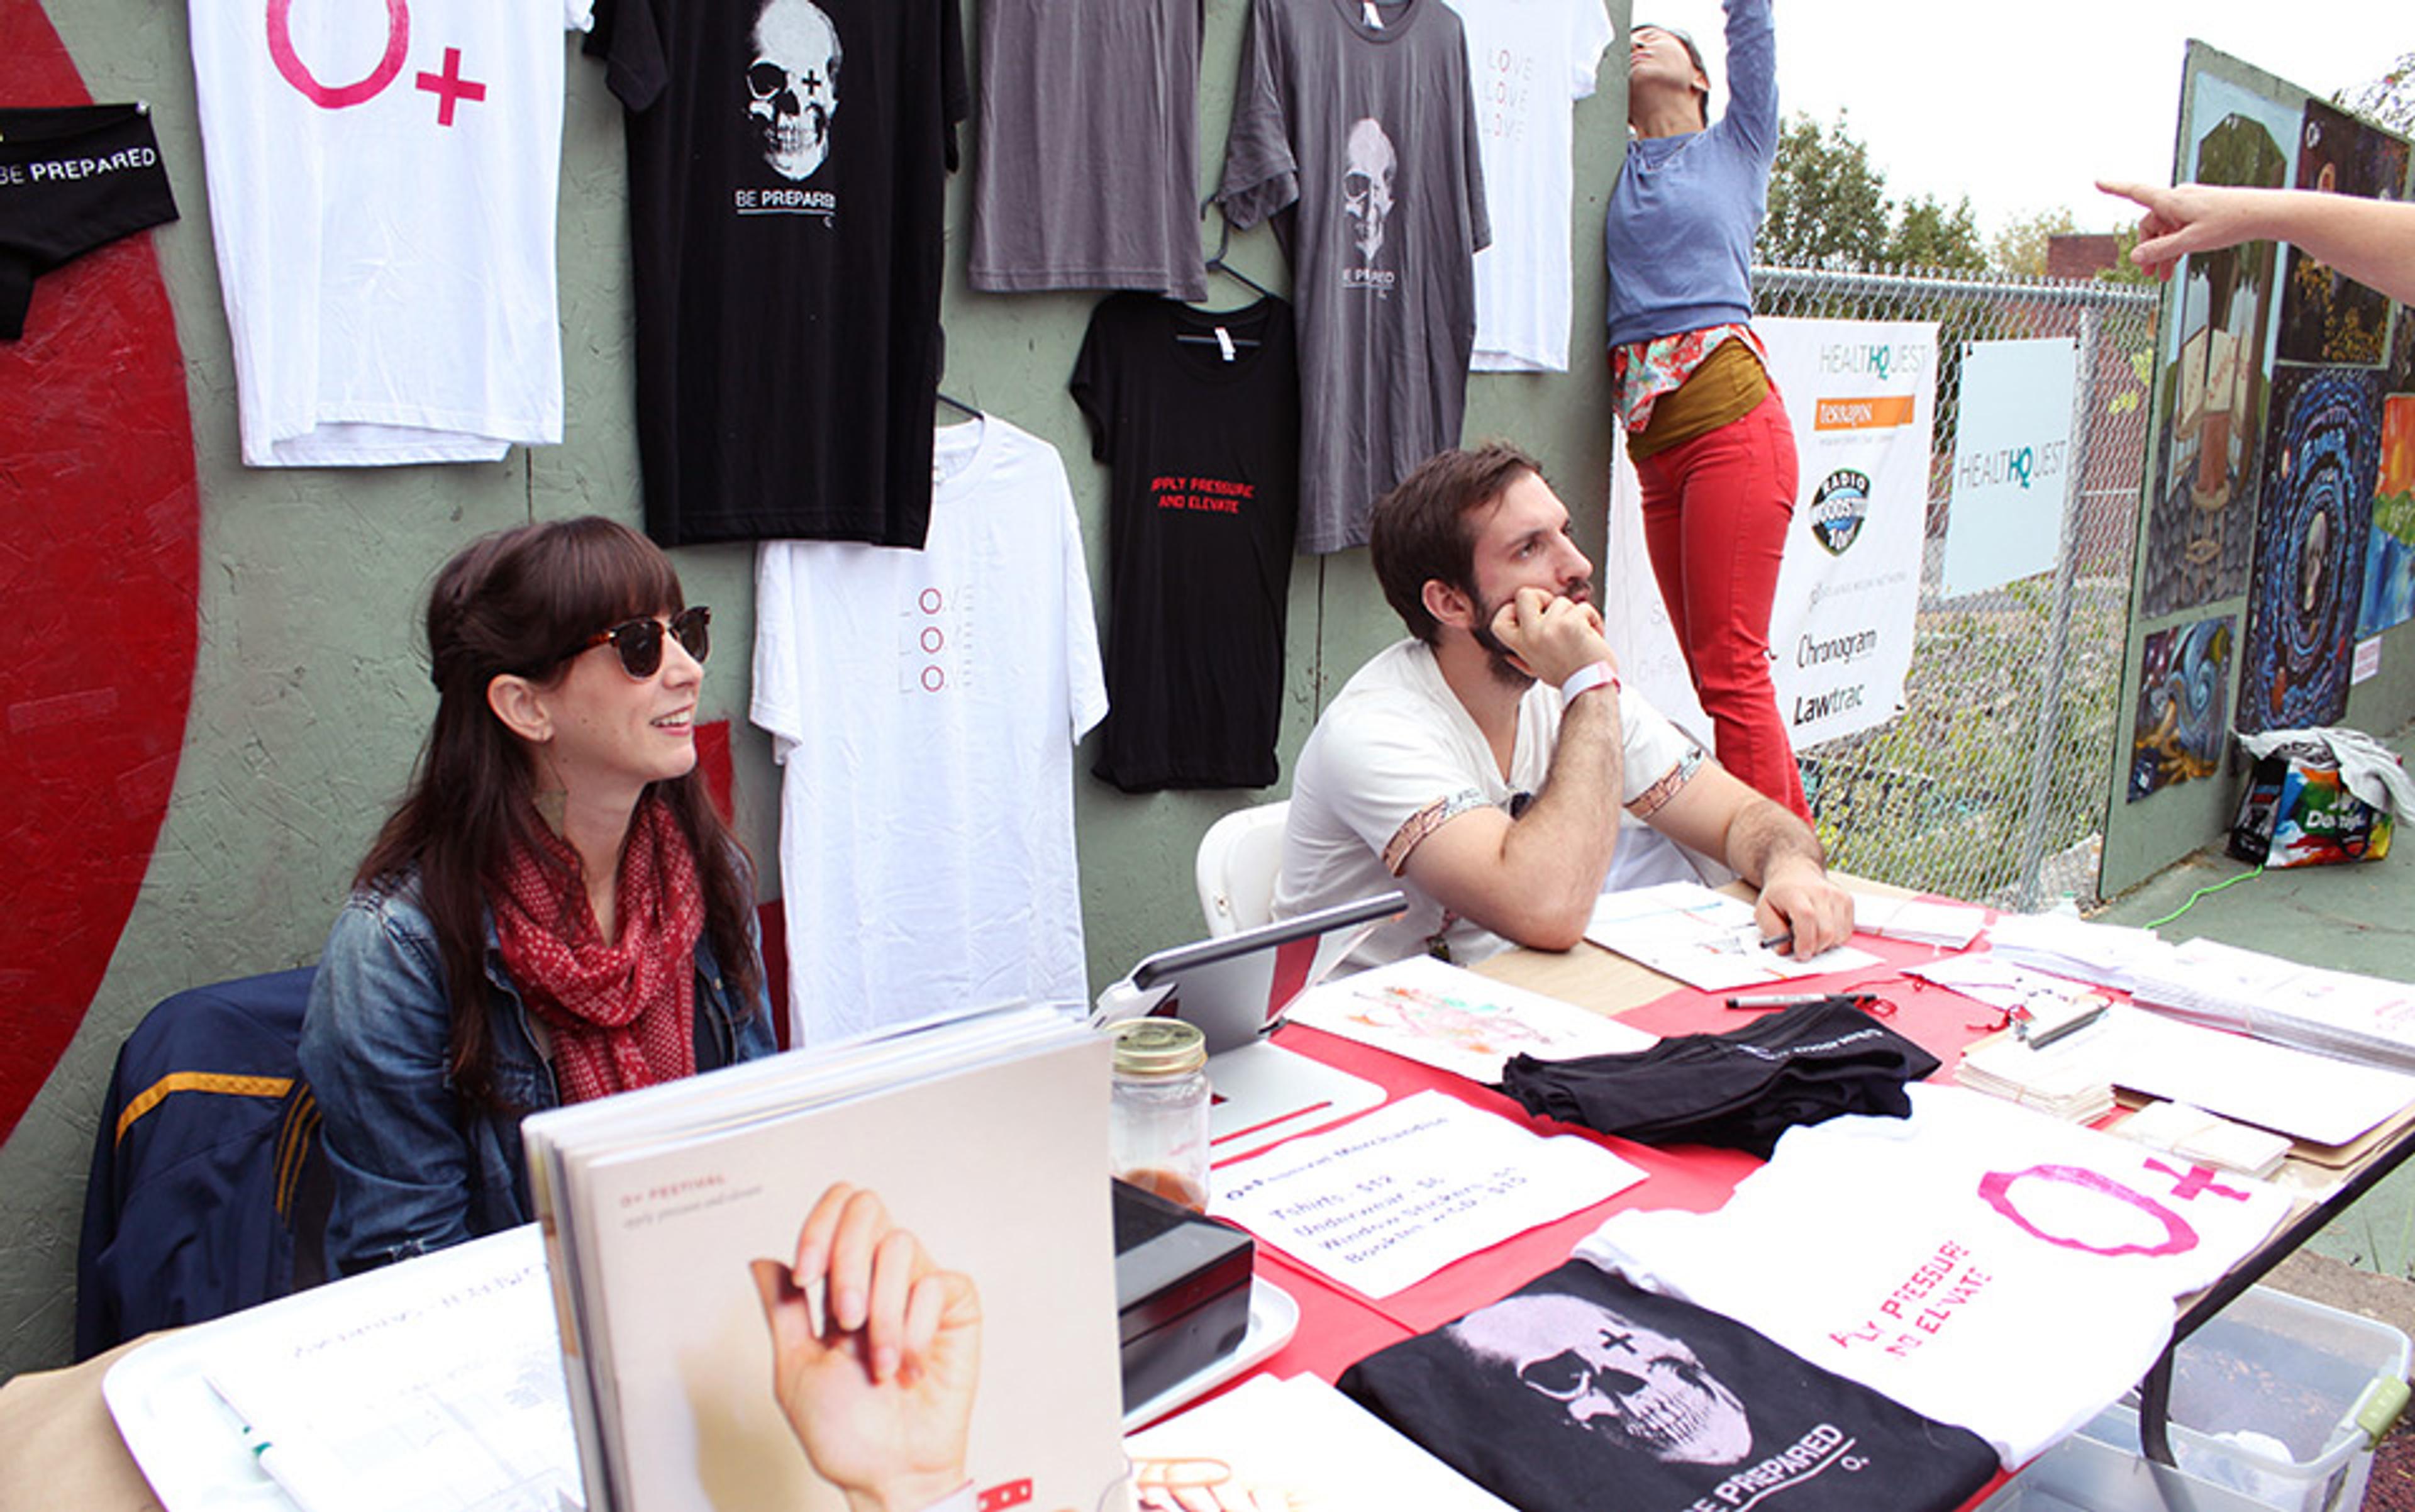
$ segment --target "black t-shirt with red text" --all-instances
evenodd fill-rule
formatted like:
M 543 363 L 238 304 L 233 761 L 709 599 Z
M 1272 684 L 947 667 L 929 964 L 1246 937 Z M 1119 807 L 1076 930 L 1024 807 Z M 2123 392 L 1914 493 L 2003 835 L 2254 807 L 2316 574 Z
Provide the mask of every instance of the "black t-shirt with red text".
M 1110 465 L 1110 617 L 1104 661 L 1110 705 L 1093 773 L 1127 791 L 1268 786 L 1277 780 L 1286 608 L 1297 517 L 1300 421 L 1297 357 L 1291 307 L 1271 295 L 1235 312 L 1209 312 L 1152 295 L 1126 292 L 1106 298 L 1095 309 L 1069 387 L 1091 425 L 1094 457 Z

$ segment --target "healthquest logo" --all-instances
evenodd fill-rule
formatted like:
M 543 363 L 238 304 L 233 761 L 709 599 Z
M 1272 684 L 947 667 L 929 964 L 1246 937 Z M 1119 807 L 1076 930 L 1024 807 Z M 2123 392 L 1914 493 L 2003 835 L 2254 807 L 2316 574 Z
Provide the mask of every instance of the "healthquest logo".
M 1811 501 L 1808 523 L 1818 544 L 1832 556 L 1841 556 L 1854 544 L 1862 531 L 1869 509 L 1871 485 L 1868 475 L 1854 469 L 1839 469 L 1831 472 L 1819 486 Z
M 1897 377 L 1910 378 L 1927 369 L 1933 349 L 1926 342 L 1834 342 L 1822 344 L 1819 352 L 1819 369 L 1822 375 L 1854 375 L 1873 377 L 1883 382 Z

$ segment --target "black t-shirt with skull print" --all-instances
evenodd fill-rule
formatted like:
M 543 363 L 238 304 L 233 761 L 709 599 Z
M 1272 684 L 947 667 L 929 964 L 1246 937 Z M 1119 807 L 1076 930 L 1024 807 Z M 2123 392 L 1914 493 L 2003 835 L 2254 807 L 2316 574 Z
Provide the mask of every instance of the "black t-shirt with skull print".
M 607 60 L 608 83 L 626 108 L 638 353 L 638 421 L 649 534 L 666 546 L 743 539 L 836 539 L 920 547 L 930 514 L 933 409 L 941 358 L 939 314 L 944 177 L 956 164 L 955 127 L 969 107 L 957 0 L 598 0 L 586 51 Z
M 1635 1287 L 1582 1261 L 1571 1261 L 1500 1301 L 1362 1360 L 1342 1376 L 1340 1386 L 1463 1475 L 1527 1512 L 1717 1512 L 1753 1505 L 1769 1512 L 1942 1512 L 1963 1505 L 1999 1468 L 1994 1451 L 1971 1431 L 1933 1422 L 1865 1387 L 1820 1370 L 1732 1320 Z M 1773 1257 L 1772 1286 L 1783 1286 L 1782 1261 Z

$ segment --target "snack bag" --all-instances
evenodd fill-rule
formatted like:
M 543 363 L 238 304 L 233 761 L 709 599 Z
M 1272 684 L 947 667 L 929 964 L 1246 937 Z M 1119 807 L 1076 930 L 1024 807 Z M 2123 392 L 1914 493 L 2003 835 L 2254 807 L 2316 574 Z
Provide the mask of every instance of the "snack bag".
M 2270 742 L 2252 768 L 2227 848 L 2232 857 L 2275 869 L 2385 858 L 2394 827 L 2386 793 L 2379 807 L 2351 792 L 2330 743 L 2320 739 L 2284 739 Z M 2297 731 L 2286 735 L 2313 736 L 2321 732 Z

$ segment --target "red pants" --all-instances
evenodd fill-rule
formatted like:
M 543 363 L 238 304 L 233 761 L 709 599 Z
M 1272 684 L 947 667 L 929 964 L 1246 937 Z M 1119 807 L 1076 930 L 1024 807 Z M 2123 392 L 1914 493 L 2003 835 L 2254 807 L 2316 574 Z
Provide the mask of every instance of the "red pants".
M 1797 487 L 1797 459 L 1791 422 L 1775 388 L 1753 411 L 1715 430 L 1638 461 L 1644 531 L 1655 576 L 1688 665 L 1697 697 L 1713 724 L 1717 757 L 1741 780 L 1809 821 L 1800 776 L 1772 684 L 1769 620 Z

